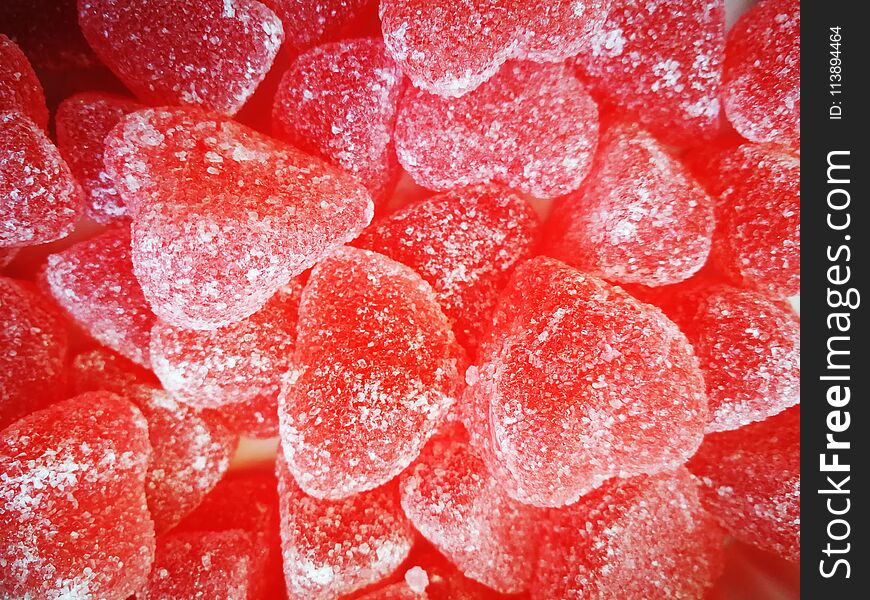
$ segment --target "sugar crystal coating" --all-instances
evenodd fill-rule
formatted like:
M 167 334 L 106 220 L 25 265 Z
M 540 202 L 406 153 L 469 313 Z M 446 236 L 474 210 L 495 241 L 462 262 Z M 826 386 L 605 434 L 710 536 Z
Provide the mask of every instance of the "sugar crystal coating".
M 681 164 L 647 133 L 636 125 L 616 124 L 603 133 L 592 171 L 580 189 L 556 201 L 548 223 L 546 253 L 584 271 L 618 283 L 636 283 L 654 286 L 686 280 L 703 266 L 710 252 L 714 226 L 713 201 Z
M 800 0 L 765 0 L 755 5 L 740 18 L 729 33 L 725 52 L 724 75 L 724 106 L 727 117 L 736 130 L 747 139 L 758 142 L 773 142 L 797 148 L 800 142 Z
M 105 390 L 122 395 L 138 407 L 147 420 L 150 443 L 153 451 L 149 465 L 146 486 L 148 506 L 159 534 L 170 529 L 195 508 L 219 481 L 227 470 L 238 439 L 214 411 L 196 410 L 175 401 L 164 391 L 152 384 L 153 377 L 139 367 L 103 349 L 78 355 L 74 361 L 71 378 L 73 389 L 77 392 Z
M 736 284 L 781 297 L 797 294 L 800 290 L 800 159 L 783 151 L 781 147 L 763 144 L 745 144 L 738 147 L 712 153 L 696 167 L 699 180 L 717 197 L 716 212 L 717 225 L 711 258 L 712 262 Z
M 279 456 L 277 465 L 284 571 L 289 596 L 304 598 L 335 598 L 370 585 L 391 574 L 407 557 L 414 539 L 413 530 L 401 510 L 395 485 L 390 485 L 339 500 L 322 500 L 306 495 L 294 481 L 283 458 Z
M 198 331 L 179 328 L 157 321 L 151 332 L 151 352 L 153 369 L 164 387 L 175 399 L 194 407 L 215 408 L 238 403 L 263 407 L 271 405 L 277 419 L 277 399 L 281 384 L 281 378 L 289 368 L 295 341 L 297 313 L 302 284 L 296 279 L 282 288 L 259 310 L 249 317 L 233 324 L 211 331 Z
M 25 415 L 64 398 L 66 379 L 65 366 L 68 344 L 65 321 L 60 311 L 26 283 L 0 276 L 0 374 L 0 430 Z
M 66 160 L 72 172 L 82 187 L 86 196 L 85 215 L 100 223 L 108 223 L 124 217 L 127 213 L 123 202 L 105 169 L 104 158 L 105 138 L 123 116 L 144 107 L 135 101 L 118 96 L 96 92 L 84 92 L 65 99 L 58 107 L 55 118 L 58 148 Z
M 323 157 L 352 174 L 365 186 L 376 200 L 385 199 L 398 177 L 398 164 L 392 142 L 393 132 L 403 79 L 398 67 L 386 53 L 381 41 L 373 39 L 356 39 L 317 46 L 296 59 L 282 78 L 273 109 L 273 121 L 276 134 L 304 150 Z
M 255 0 L 200 0 L 196 2 L 178 2 L 174 0 L 79 0 L 79 22 L 84 35 L 101 60 L 143 101 L 150 104 L 179 104 L 201 106 L 216 113 L 233 114 L 239 110 L 269 70 L 281 44 L 283 33 L 281 22 L 273 12 Z
M 353 239 L 372 219 L 373 205 L 368 193 L 351 177 L 291 147 L 231 121 L 190 109 L 148 109 L 127 115 L 107 138 L 106 166 L 132 215 L 133 268 L 155 313 L 166 323 L 191 329 L 213 329 L 239 321 L 255 312 L 281 287 L 346 241 Z
M 684 334 L 655 307 L 638 302 L 621 289 L 552 259 L 538 256 L 518 266 L 500 298 L 491 330 L 478 352 L 477 365 L 469 368 L 466 377 L 469 386 L 463 403 L 473 442 L 483 450 L 487 464 L 509 495 L 523 502 L 539 506 L 569 505 L 613 476 L 625 477 L 674 469 L 694 453 L 701 441 L 708 414 L 703 378 L 696 358 Z
M 57 149 L 34 122 L 19 112 L 0 112 L 0 247 L 21 246 L 44 243 L 64 237 L 71 232 L 82 209 L 82 192 Z
M 373 224 L 355 241 L 354 245 L 376 251 L 413 268 L 432 286 L 445 313 L 452 322 L 458 340 L 472 352 L 476 348 L 483 330 L 488 323 L 499 292 L 506 283 L 512 268 L 518 261 L 531 255 L 537 240 L 538 218 L 525 200 L 515 193 L 499 185 L 483 184 L 463 188 L 415 201 Z
M 8 0 L 0 3 L 0 20 L 4 33 L 8 34 L 21 48 L 35 68 L 52 70 L 81 69 L 94 66 L 97 60 L 83 36 L 77 22 L 77 0 Z
M 591 39 L 573 62 L 581 76 L 602 98 L 638 119 L 644 126 L 670 143 L 682 144 L 713 136 L 720 127 L 720 105 L 723 53 L 725 42 L 724 0 L 648 0 L 642 3 L 615 2 L 603 25 L 591 35 Z
M 526 589 L 532 576 L 534 550 L 537 543 L 537 522 L 539 512 L 508 497 L 486 467 L 484 462 L 466 442 L 434 438 L 415 463 L 399 478 L 402 508 L 415 528 L 451 559 L 465 575 L 504 593 L 517 593 Z
M 130 251 L 130 231 L 125 227 L 117 227 L 49 256 L 43 275 L 55 300 L 94 338 L 140 365 L 150 365 L 149 342 L 154 316 L 133 273 Z
M 0 113 L 11 111 L 18 111 L 24 114 L 43 129 L 47 128 L 48 120 L 48 112 L 42 86 L 27 58 L 18 46 L 4 34 L 0 33 Z
M 256 584 L 257 566 L 257 550 L 253 536 L 241 530 L 229 530 L 214 532 L 172 532 L 158 542 L 153 568 L 147 585 L 136 597 L 145 600 L 175 600 L 183 598 L 211 598 L 225 600 L 247 600 L 255 598 L 251 593 Z
M 258 558 L 256 562 L 262 565 L 255 579 L 251 597 L 265 600 L 283 596 L 284 579 L 281 555 L 277 485 L 275 473 L 271 470 L 255 469 L 229 472 L 205 497 L 200 505 L 183 520 L 173 531 L 212 531 L 243 530 L 253 537 Z
M 675 472 L 610 481 L 572 506 L 552 512 L 540 551 L 535 580 L 531 588 L 532 598 L 538 600 L 557 598 L 574 599 L 586 598 L 605 599 L 640 598 L 660 599 L 679 598 L 702 598 L 722 571 L 724 533 L 702 507 L 694 479 L 682 468 Z
M 604 0 L 554 1 L 539 5 L 518 0 L 381 0 L 380 7 L 383 37 L 390 53 L 408 75 L 416 87 L 441 96 L 460 96 L 473 90 L 492 77 L 507 59 L 520 59 L 541 62 L 558 62 L 575 54 L 586 45 L 592 32 L 603 23 L 608 7 Z
M 749 290 L 741 290 L 725 285 L 711 283 L 694 285 L 690 284 L 662 291 L 662 298 L 654 301 L 677 323 L 693 345 L 704 373 L 710 414 L 707 432 L 735 429 L 778 413 L 800 402 L 800 323 L 798 317 L 786 303 Z
M 0 432 L 0 544 L 0 596 L 7 598 L 99 598 L 123 600 L 140 589 L 147 579 L 154 554 L 154 527 L 146 506 L 144 482 L 150 454 L 147 424 L 139 410 L 123 399 L 105 391 L 83 394 L 28 415 Z
M 284 32 L 284 48 L 290 53 L 295 54 L 303 52 L 320 43 L 331 41 L 348 29 L 351 24 L 365 12 L 372 0 L 262 0 L 282 21 Z
M 373 252 L 344 247 L 315 267 L 303 292 L 300 306 L 296 348 L 291 369 L 279 400 L 280 433 L 288 468 L 304 491 L 319 498 L 340 498 L 377 487 L 393 478 L 413 461 L 449 411 L 459 383 L 458 365 L 462 352 L 429 284 L 408 267 Z
M 397 158 L 416 183 L 433 190 L 446 190 L 465 185 L 494 180 L 537 197 L 550 198 L 575 190 L 589 171 L 598 137 L 598 108 L 582 85 L 564 65 L 537 65 L 526 62 L 506 64 L 498 74 L 473 92 L 460 98 L 444 99 L 413 88 L 408 89 L 401 100 L 395 135 Z
M 767 419 L 732 431 L 709 434 L 705 439 L 698 452 L 687 465 L 701 483 L 702 498 L 710 510 L 734 537 L 793 561 L 800 560 L 800 405 Z

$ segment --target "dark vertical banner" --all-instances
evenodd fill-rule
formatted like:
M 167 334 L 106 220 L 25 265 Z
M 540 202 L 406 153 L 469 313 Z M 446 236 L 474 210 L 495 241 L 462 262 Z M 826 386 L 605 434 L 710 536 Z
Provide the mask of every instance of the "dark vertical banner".
M 867 209 L 870 174 L 870 142 L 866 116 L 870 108 L 867 61 L 870 56 L 869 36 L 863 2 L 806 0 L 801 6 L 801 137 L 802 306 L 801 499 L 801 592 L 808 598 L 826 597 L 836 599 L 867 598 L 870 593 L 870 532 L 867 525 L 870 444 L 868 331 L 867 325 L 870 294 L 866 283 L 870 260 L 870 222 Z

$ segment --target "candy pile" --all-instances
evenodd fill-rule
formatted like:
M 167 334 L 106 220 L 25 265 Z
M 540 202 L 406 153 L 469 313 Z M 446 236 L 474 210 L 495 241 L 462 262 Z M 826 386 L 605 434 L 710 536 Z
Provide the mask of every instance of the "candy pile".
M 14 0 L 0 12 L 0 598 L 275 600 L 279 599 L 704 598 L 717 584 L 730 544 L 750 544 L 790 561 L 799 560 L 799 319 L 787 300 L 799 293 L 799 2 L 761 0 L 726 33 L 724 0 L 555 0 L 542 5 L 516 0 Z M 252 466 L 247 450 L 272 439 L 274 454 Z

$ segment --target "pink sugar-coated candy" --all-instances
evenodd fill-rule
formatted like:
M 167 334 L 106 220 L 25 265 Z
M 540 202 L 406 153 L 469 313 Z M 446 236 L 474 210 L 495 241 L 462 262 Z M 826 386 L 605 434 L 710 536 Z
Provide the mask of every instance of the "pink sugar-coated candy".
M 153 369 L 164 387 L 174 398 L 188 405 L 201 408 L 215 408 L 241 403 L 249 407 L 263 407 L 271 405 L 277 419 L 277 398 L 280 390 L 282 377 L 290 367 L 295 342 L 297 314 L 302 285 L 299 279 L 295 279 L 282 288 L 259 310 L 252 315 L 236 323 L 211 331 L 187 330 L 160 322 L 155 323 L 151 333 L 151 352 Z
M 281 537 L 286 585 L 291 598 L 331 599 L 368 586 L 390 575 L 407 557 L 414 540 L 413 529 L 401 510 L 395 485 L 389 485 L 339 500 L 320 500 L 307 495 L 298 487 L 279 452 L 277 466 Z
M 518 266 L 500 298 L 491 330 L 478 352 L 477 365 L 469 368 L 463 410 L 474 443 L 483 450 L 488 467 L 509 495 L 525 503 L 541 506 L 560 506 L 572 503 L 613 476 L 625 477 L 674 469 L 694 453 L 701 441 L 708 416 L 703 377 L 694 353 L 683 333 L 656 308 L 639 302 L 621 289 L 550 258 L 536 257 Z
M 27 58 L 15 42 L 0 32 L 0 113 L 11 111 L 18 111 L 24 114 L 43 129 L 47 127 L 49 117 L 42 86 Z
M 781 297 L 800 293 L 800 159 L 783 151 L 782 147 L 763 144 L 745 144 L 738 147 L 709 153 L 690 154 L 687 160 L 695 170 L 698 178 L 718 200 L 716 207 L 717 228 L 714 238 L 711 260 L 735 284 Z
M 279 436 L 279 424 L 277 396 L 269 396 L 259 395 L 250 400 L 221 406 L 217 411 L 230 429 L 243 436 L 258 439 L 267 439 Z
M 263 4 L 254 0 L 201 0 L 192 3 L 173 0 L 79 0 L 79 23 L 86 38 L 100 59 L 143 101 L 150 104 L 188 105 L 199 106 L 214 112 L 231 115 L 239 110 L 268 72 L 282 42 L 283 32 L 280 19 Z
M 146 420 L 136 407 L 112 393 L 96 392 L 80 395 L 26 416 L 0 432 L 0 552 L 0 595 L 4 598 L 94 598 L 122 600 L 141 589 L 148 576 L 154 554 L 154 527 L 146 505 L 145 479 L 150 453 Z
M 498 74 L 473 92 L 456 99 L 441 98 L 410 87 L 401 99 L 395 134 L 396 151 L 399 161 L 416 183 L 433 190 L 446 190 L 469 184 L 494 180 L 537 197 L 550 198 L 570 192 L 578 187 L 589 171 L 598 137 L 598 108 L 582 85 L 565 65 L 543 65 L 522 62 L 506 64 Z
M 83 36 L 78 26 L 77 0 L 6 0 L 0 4 L 0 23 L 4 32 L 10 36 L 21 48 L 33 66 L 39 69 L 58 70 L 87 68 L 92 66 L 98 62 Z
M 402 508 L 415 528 L 446 555 L 467 576 L 503 593 L 519 593 L 527 588 L 532 577 L 534 550 L 537 543 L 537 523 L 541 512 L 508 497 L 488 470 L 482 458 L 465 442 L 434 438 L 417 460 L 399 479 Z
M 758 142 L 775 142 L 797 150 L 800 140 L 800 0 L 763 0 L 744 13 L 728 34 L 724 65 L 724 107 L 726 116 L 737 131 L 747 139 Z
M 68 345 L 66 326 L 63 316 L 60 311 L 27 283 L 0 276 L 0 384 L 0 430 L 29 413 L 42 408 L 65 397 L 66 377 L 65 365 Z
M 110 348 L 143 366 L 150 366 L 149 340 L 154 316 L 134 275 L 130 254 L 130 233 L 127 227 L 121 226 L 106 231 L 91 239 L 79 242 L 60 252 L 49 256 L 43 275 L 54 298 L 87 333 Z
M 680 327 L 694 347 L 704 373 L 710 414 L 707 432 L 732 430 L 780 412 L 800 402 L 800 321 L 788 303 L 748 290 L 742 290 L 713 282 L 698 282 L 662 289 L 658 297 L 649 299 L 660 306 Z
M 96 92 L 84 92 L 65 99 L 58 107 L 55 118 L 58 148 L 86 194 L 85 215 L 98 223 L 109 223 L 125 217 L 127 213 L 124 204 L 113 183 L 106 172 L 103 159 L 106 136 L 124 115 L 143 108 L 138 102 L 122 97 Z
M 385 51 L 381 41 L 374 39 L 356 39 L 317 46 L 298 57 L 283 76 L 275 100 L 273 111 L 273 128 L 277 134 L 305 151 L 322 157 L 353 175 L 364 184 L 376 201 L 384 201 L 398 180 L 399 168 L 392 142 L 398 103 L 403 81 L 401 72 Z
M 686 280 L 703 266 L 710 252 L 714 227 L 713 201 L 682 165 L 675 159 L 649 134 L 635 124 L 615 124 L 602 135 L 592 171 L 579 190 L 556 201 L 548 223 L 545 253 L 581 270 L 617 283 L 633 283 L 655 286 Z
M 132 215 L 132 243 L 134 271 L 155 313 L 166 323 L 190 329 L 215 329 L 241 320 L 261 308 L 275 292 L 340 245 L 356 237 L 372 218 L 373 206 L 370 196 L 352 177 L 289 146 L 228 120 L 191 109 L 148 109 L 126 116 L 107 138 L 106 167 Z
M 414 460 L 446 416 L 458 391 L 461 350 L 429 284 L 410 268 L 377 253 L 347 247 L 341 249 L 315 267 L 303 292 L 299 312 L 296 353 L 279 401 L 280 434 L 288 468 L 304 491 L 318 498 L 341 498 L 380 486 L 397 475 Z
M 702 506 L 697 487 L 692 477 L 683 467 L 675 472 L 610 481 L 572 506 L 552 512 L 540 550 L 535 579 L 531 588 L 532 600 L 596 598 L 602 599 L 644 598 L 649 599 L 702 598 L 722 571 L 724 533 Z
M 800 560 L 800 405 L 767 419 L 732 431 L 710 434 L 705 439 L 698 452 L 687 465 L 700 481 L 703 501 L 733 537 L 793 561 Z
M 502 186 L 490 184 L 480 184 L 459 189 L 415 201 L 373 224 L 353 244 L 378 252 L 413 268 L 432 286 L 445 313 L 452 322 L 458 340 L 473 353 L 489 320 L 499 292 L 506 283 L 512 268 L 519 261 L 531 255 L 537 240 L 539 221 L 531 207 L 521 196 Z
M 252 596 L 266 600 L 285 597 L 279 528 L 279 514 L 276 476 L 271 468 L 267 470 L 255 469 L 229 472 L 203 500 L 201 504 L 180 523 L 173 532 L 243 530 L 253 537 L 263 570 L 256 578 Z
M 262 600 L 253 594 L 260 566 L 254 536 L 240 529 L 214 532 L 172 532 L 158 542 L 154 564 L 147 585 L 137 595 L 138 600 L 177 600 L 181 599 Z
M 0 112 L 0 248 L 39 244 L 63 238 L 71 232 L 82 210 L 83 196 L 67 165 L 56 148 L 36 123 L 18 111 Z
M 720 105 L 723 54 L 725 43 L 725 13 L 723 0 L 651 0 L 641 4 L 621 0 L 615 3 L 602 27 L 598 28 L 573 63 L 584 81 L 607 102 L 616 106 L 621 113 L 629 113 L 645 127 L 669 143 L 681 145 L 713 136 L 720 128 Z
M 373 0 L 262 0 L 282 21 L 284 32 L 284 50 L 289 54 L 299 54 L 318 44 L 333 41 L 350 28 L 368 9 Z
M 220 416 L 213 411 L 198 411 L 175 401 L 165 392 L 152 384 L 153 377 L 138 366 L 103 348 L 77 356 L 73 363 L 71 377 L 73 390 L 78 393 L 96 390 L 105 390 L 122 395 L 138 406 L 148 422 L 150 441 L 153 451 L 149 465 L 146 489 L 149 508 L 158 534 L 167 531 L 198 506 L 205 496 L 220 480 L 228 468 L 230 459 L 236 448 L 238 437 L 228 429 Z
M 515 0 L 381 0 L 380 11 L 383 37 L 389 51 L 416 87 L 441 96 L 460 96 L 473 90 L 492 77 L 506 60 L 519 59 L 540 62 L 558 62 L 579 52 L 588 42 L 590 35 L 604 22 L 608 4 L 603 0 L 582 0 L 578 2 L 559 0 L 541 5 Z

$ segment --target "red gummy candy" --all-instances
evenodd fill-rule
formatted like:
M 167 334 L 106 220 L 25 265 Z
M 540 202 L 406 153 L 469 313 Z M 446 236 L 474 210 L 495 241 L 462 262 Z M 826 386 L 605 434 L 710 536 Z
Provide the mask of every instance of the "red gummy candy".
M 150 365 L 149 341 L 154 316 L 133 273 L 130 255 L 130 231 L 125 227 L 119 227 L 105 232 L 88 240 L 80 242 L 60 252 L 49 256 L 43 275 L 55 300 L 95 339 L 144 367 Z
M 708 416 L 703 377 L 692 349 L 684 335 L 658 308 L 641 303 L 620 289 L 550 258 L 538 257 L 519 265 L 501 296 L 490 333 L 478 352 L 478 366 L 469 368 L 466 410 L 474 442 L 484 449 L 488 465 L 510 496 L 536 506 L 568 505 L 614 476 L 624 477 L 673 469 L 694 453 L 700 443 Z
M 435 439 L 426 448 L 413 466 L 402 475 L 399 482 L 402 508 L 416 529 L 454 562 L 465 575 L 503 593 L 517 593 L 526 589 L 532 576 L 534 550 L 537 543 L 537 527 L 538 511 L 506 496 L 496 479 L 489 473 L 483 461 L 465 442 Z
M 277 134 L 304 150 L 323 157 L 352 174 L 365 185 L 376 200 L 384 200 L 398 178 L 398 166 L 392 141 L 399 96 L 402 89 L 402 73 L 386 53 L 381 41 L 373 39 L 357 39 L 318 46 L 297 58 L 282 78 L 275 100 L 273 115 L 274 128 Z
M 212 411 L 198 411 L 176 402 L 165 392 L 150 384 L 150 375 L 103 349 L 78 356 L 73 364 L 72 381 L 75 392 L 106 390 L 122 395 L 138 406 L 147 420 L 149 437 L 153 452 L 149 466 L 147 484 L 148 505 L 158 534 L 171 529 L 186 515 L 199 505 L 208 492 L 219 482 L 226 471 L 238 440 L 237 436 L 228 429 L 221 418 Z
M 277 420 L 277 400 L 283 375 L 289 369 L 295 342 L 297 314 L 302 285 L 298 279 L 294 279 L 271 298 L 263 308 L 242 321 L 211 331 L 196 331 L 179 328 L 158 321 L 151 331 L 151 352 L 153 368 L 164 387 L 178 400 L 194 407 L 213 408 L 240 403 L 249 406 L 271 405 Z
M 0 22 L 4 31 L 19 45 L 30 61 L 36 68 L 54 70 L 90 68 L 98 62 L 83 36 L 78 24 L 77 0 L 4 0 L 0 5 Z
M 257 311 L 277 290 L 339 246 L 355 237 L 372 219 L 373 205 L 368 193 L 352 177 L 292 148 L 227 119 L 213 117 L 192 109 L 148 109 L 126 116 L 107 139 L 106 166 L 133 217 L 132 238 L 134 270 L 155 313 L 165 322 L 190 329 L 213 329 L 236 322 Z
M 698 451 L 687 466 L 700 480 L 704 503 L 734 537 L 793 561 L 800 560 L 800 405 L 765 420 L 731 431 L 709 434 Z
M 434 190 L 445 190 L 468 184 L 494 180 L 537 197 L 550 198 L 570 192 L 578 187 L 589 171 L 598 137 L 598 108 L 581 84 L 564 65 L 536 65 L 532 63 L 509 63 L 494 77 L 472 93 L 456 99 L 441 98 L 410 87 L 402 98 L 395 132 L 396 150 L 400 163 L 418 184 Z
M 571 507 L 552 512 L 540 551 L 535 580 L 531 588 L 533 600 L 597 598 L 602 599 L 644 598 L 649 599 L 702 598 L 722 571 L 724 533 L 702 507 L 695 482 L 687 471 L 682 468 L 673 473 L 612 480 Z
M 84 92 L 66 99 L 59 105 L 55 117 L 58 148 L 86 193 L 85 215 L 98 223 L 107 223 L 124 217 L 127 213 L 123 202 L 105 170 L 104 159 L 105 138 L 123 116 L 143 107 L 136 102 L 122 97 L 94 92 Z
M 33 413 L 0 432 L 0 541 L 0 596 L 7 598 L 99 598 L 123 600 L 140 589 L 147 579 L 154 554 L 154 526 L 147 509 L 144 482 L 150 454 L 147 423 L 138 409 L 119 397 L 105 391 L 84 394 Z
M 49 117 L 42 86 L 27 58 L 18 46 L 4 34 L 0 33 L 0 113 L 11 111 L 20 111 L 43 129 L 47 127 Z
M 798 317 L 788 304 L 751 291 L 713 284 L 709 287 L 702 286 L 662 290 L 663 299 L 657 302 L 680 327 L 693 345 L 704 374 L 710 412 L 710 421 L 707 426 L 707 432 L 730 430 L 761 420 L 800 402 L 800 325 Z
M 45 134 L 32 120 L 16 111 L 0 113 L 0 247 L 21 246 L 44 243 L 64 237 L 71 232 L 82 210 L 82 194 L 69 169 L 58 151 Z
M 762 0 L 741 16 L 729 33 L 725 50 L 724 76 L 724 110 L 729 120 L 736 130 L 747 139 L 758 142 L 774 142 L 796 148 L 800 142 L 800 0 Z
M 720 102 L 723 54 L 725 43 L 725 14 L 723 0 L 649 0 L 642 3 L 618 2 L 609 13 L 605 22 L 591 37 L 591 41 L 573 62 L 582 76 L 598 94 L 624 112 L 630 113 L 652 132 L 670 143 L 680 145 L 713 136 L 720 128 Z
M 713 201 L 680 164 L 651 136 L 636 125 L 618 124 L 603 133 L 591 174 L 577 192 L 559 199 L 555 204 L 548 223 L 547 254 L 587 272 L 617 283 L 633 283 L 655 286 L 686 280 L 703 266 L 709 254 L 714 230 Z
M 414 269 L 431 285 L 445 313 L 452 322 L 458 340 L 471 351 L 476 348 L 483 330 L 488 323 L 499 292 L 508 280 L 511 270 L 517 262 L 531 255 L 536 241 L 539 225 L 537 216 L 525 200 L 508 189 L 497 185 L 476 185 L 433 196 L 413 202 L 367 228 L 354 244 L 383 254 Z
M 555 1 L 539 4 L 515 0 L 381 0 L 380 7 L 383 37 L 390 53 L 417 87 L 442 96 L 460 96 L 475 89 L 494 75 L 505 61 L 512 58 L 541 62 L 559 62 L 581 50 L 594 30 L 601 26 L 608 8 L 605 0 Z
M 153 373 L 103 346 L 77 354 L 70 365 L 70 379 L 72 388 L 77 394 L 87 391 L 106 390 L 125 396 L 133 386 L 142 385 L 157 387 L 158 382 Z
M 0 247 L 0 269 L 4 268 L 9 265 L 12 261 L 17 256 L 19 249 L 11 247 Z
M 309 598 L 332 598 L 363 588 L 384 578 L 394 571 L 407 557 L 414 540 L 413 530 L 401 510 L 395 486 L 387 486 L 339 500 L 322 500 L 306 495 L 294 481 L 283 458 L 279 456 L 277 466 L 279 498 L 281 515 L 281 539 L 283 551 L 285 579 L 290 597 Z
M 252 597 L 266 600 L 283 596 L 284 582 L 279 530 L 279 510 L 276 478 L 272 471 L 251 470 L 229 472 L 203 500 L 199 507 L 191 513 L 175 528 L 174 532 L 191 531 L 211 531 L 242 530 L 252 535 L 256 545 L 257 553 L 264 572 L 256 579 Z
M 449 411 L 458 387 L 458 366 L 462 353 L 430 285 L 411 269 L 374 252 L 344 247 L 315 267 L 302 296 L 294 362 L 278 404 L 283 449 L 291 472 L 306 493 L 319 498 L 341 498 L 382 485 L 410 465 Z
M 525 596 L 502 594 L 475 581 L 467 578 L 450 562 L 425 542 L 416 543 L 404 565 L 414 565 L 405 571 L 402 582 L 393 582 L 360 596 L 360 600 L 514 600 Z
M 26 283 L 0 276 L 0 346 L 3 350 L 0 354 L 0 430 L 25 415 L 64 398 L 66 380 L 65 365 L 67 350 L 67 336 L 66 327 L 62 314 L 35 290 L 31 289 Z
M 231 115 L 239 110 L 268 72 L 281 44 L 283 34 L 281 22 L 273 12 L 255 0 L 199 0 L 195 2 L 179 2 L 175 0 L 79 0 L 79 23 L 86 38 L 102 61 L 144 102 L 152 104 L 180 104 L 201 106 L 215 112 Z
M 716 207 L 717 226 L 711 258 L 715 265 L 736 284 L 781 297 L 794 295 L 800 293 L 800 162 L 797 157 L 784 153 L 781 148 L 769 145 L 744 144 L 737 148 L 714 154 L 699 168 L 698 177 L 719 200 Z
M 262 0 L 282 21 L 284 32 L 284 48 L 291 54 L 301 53 L 320 43 L 333 40 L 344 32 L 365 13 L 372 0 Z
M 154 564 L 147 585 L 136 597 L 145 600 L 170 600 L 203 598 L 229 600 L 258 600 L 251 592 L 256 588 L 260 565 L 254 536 L 239 529 L 215 532 L 197 532 L 171 533 L 158 543 Z

